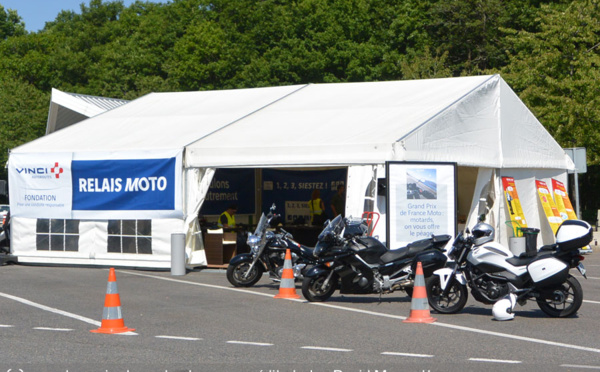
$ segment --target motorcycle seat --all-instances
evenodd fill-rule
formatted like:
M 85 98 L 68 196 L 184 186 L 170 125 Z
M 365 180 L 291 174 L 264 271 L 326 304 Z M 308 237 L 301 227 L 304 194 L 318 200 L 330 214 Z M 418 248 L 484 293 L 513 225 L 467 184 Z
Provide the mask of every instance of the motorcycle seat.
M 393 250 L 390 250 L 382 255 L 380 258 L 380 263 L 385 264 L 402 259 L 413 257 L 417 254 L 431 247 L 432 245 L 430 240 L 419 240 L 421 241 L 414 242 L 405 247 Z
M 522 266 L 526 266 L 533 262 L 546 256 L 552 253 L 553 252 L 545 251 L 540 251 L 537 255 L 529 257 L 529 256 L 522 255 L 506 259 L 506 261 L 512 265 L 517 267 Z

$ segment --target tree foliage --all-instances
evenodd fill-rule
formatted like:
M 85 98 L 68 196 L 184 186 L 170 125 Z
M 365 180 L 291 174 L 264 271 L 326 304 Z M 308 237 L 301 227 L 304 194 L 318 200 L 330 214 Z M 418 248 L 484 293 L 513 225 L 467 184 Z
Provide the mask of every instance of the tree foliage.
M 153 91 L 178 91 L 224 89 L 309 83 L 414 79 L 497 73 L 502 75 L 563 147 L 587 147 L 590 164 L 600 165 L 599 100 L 600 14 L 598 0 L 402 0 L 173 0 L 163 3 L 137 1 L 126 8 L 121 1 L 87 0 L 78 12 L 62 11 L 39 32 L 27 33 L 22 20 L 16 12 L 0 6 L 0 81 L 1 87 L 0 160 L 6 160 L 7 150 L 43 134 L 51 88 L 72 92 L 118 98 L 133 99 Z

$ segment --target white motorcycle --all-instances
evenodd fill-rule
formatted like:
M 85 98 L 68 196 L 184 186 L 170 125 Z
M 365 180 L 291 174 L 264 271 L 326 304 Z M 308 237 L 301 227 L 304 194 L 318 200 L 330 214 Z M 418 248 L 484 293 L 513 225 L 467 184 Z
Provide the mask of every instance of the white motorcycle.
M 492 311 L 496 320 L 510 320 L 514 318 L 514 309 L 517 304 L 524 305 L 527 300 L 535 300 L 542 311 L 552 317 L 567 317 L 576 313 L 582 304 L 583 292 L 580 284 L 577 279 L 569 274 L 570 268 L 577 268 L 582 275 L 587 278 L 583 263 L 584 257 L 579 254 L 579 249 L 589 244 L 592 239 L 592 228 L 587 222 L 579 220 L 565 220 L 556 232 L 556 244 L 542 247 L 539 252 L 535 246 L 532 255 L 524 254 L 516 256 L 507 248 L 494 241 L 494 228 L 488 224 L 481 222 L 474 226 L 472 234 L 460 232 L 447 254 L 452 261 L 445 268 L 437 270 L 426 282 L 429 304 L 437 312 L 447 314 L 456 313 L 464 308 L 468 297 L 467 284 L 471 289 L 471 293 L 476 300 L 485 304 L 494 304 Z

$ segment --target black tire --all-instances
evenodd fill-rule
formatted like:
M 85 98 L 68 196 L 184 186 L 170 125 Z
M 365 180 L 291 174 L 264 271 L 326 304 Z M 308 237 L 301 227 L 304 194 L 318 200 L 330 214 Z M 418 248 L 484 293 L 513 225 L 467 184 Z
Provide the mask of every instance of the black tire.
M 442 296 L 443 291 L 440 284 L 439 276 L 433 275 L 425 279 L 427 293 L 429 304 L 434 311 L 441 314 L 452 314 L 461 311 L 466 305 L 468 298 L 468 291 L 466 285 L 460 284 L 457 280 L 453 280 L 447 297 Z
M 578 280 L 572 276 L 569 275 L 566 281 L 552 290 L 548 291 L 546 298 L 537 300 L 538 305 L 542 311 L 551 317 L 563 318 L 575 314 L 579 309 L 583 300 L 583 290 Z
M 304 277 L 302 284 L 302 292 L 304 296 L 308 301 L 313 302 L 321 302 L 325 301 L 331 297 L 335 291 L 337 286 L 337 278 L 335 274 L 330 278 L 330 280 L 325 288 L 323 288 L 323 284 L 327 278 L 329 274 L 325 274 L 315 277 Z
M 233 286 L 238 287 L 250 287 L 257 283 L 261 279 L 264 269 L 260 262 L 256 263 L 247 277 L 243 277 L 248 271 L 252 263 L 251 261 L 243 261 L 233 265 L 229 265 L 227 269 L 227 279 Z

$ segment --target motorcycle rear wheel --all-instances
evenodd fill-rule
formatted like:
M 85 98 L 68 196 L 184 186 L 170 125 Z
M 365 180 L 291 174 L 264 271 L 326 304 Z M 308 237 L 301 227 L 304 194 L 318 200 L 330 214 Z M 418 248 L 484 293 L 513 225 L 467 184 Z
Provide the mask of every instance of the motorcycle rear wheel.
M 425 279 L 427 293 L 429 304 L 437 313 L 446 314 L 452 314 L 461 311 L 466 305 L 468 297 L 468 291 L 466 286 L 461 284 L 457 280 L 453 280 L 447 296 L 443 296 L 443 290 L 440 284 L 439 276 L 433 275 Z
M 545 299 L 538 299 L 537 303 L 542 311 L 551 317 L 561 318 L 570 316 L 577 312 L 582 303 L 583 297 L 583 290 L 578 280 L 572 276 L 569 275 L 566 281 L 552 290 L 550 295 Z
M 335 275 L 331 277 L 329 283 L 324 287 L 323 285 L 328 276 L 329 275 L 321 275 L 316 277 L 304 277 L 302 284 L 302 292 L 304 296 L 308 301 L 313 302 L 322 302 L 327 300 L 332 296 L 336 289 L 337 279 Z
M 229 265 L 227 269 L 227 279 L 233 286 L 238 287 L 250 287 L 257 283 L 261 279 L 264 269 L 260 263 L 261 262 L 257 262 L 249 273 L 248 272 L 252 263 L 249 261 L 243 261 L 233 265 Z

